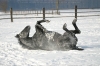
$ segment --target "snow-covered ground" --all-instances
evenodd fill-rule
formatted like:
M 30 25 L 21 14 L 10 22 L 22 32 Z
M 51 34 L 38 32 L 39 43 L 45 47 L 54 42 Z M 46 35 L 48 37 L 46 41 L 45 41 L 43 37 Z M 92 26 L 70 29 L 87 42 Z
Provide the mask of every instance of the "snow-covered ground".
M 77 35 L 78 39 L 78 44 L 76 45 L 85 49 L 82 51 L 73 50 L 67 51 L 53 51 L 35 50 L 30 50 L 22 48 L 15 37 L 15 35 L 21 31 L 25 26 L 29 25 L 31 26 L 31 30 L 30 35 L 31 37 L 34 33 L 35 31 L 35 27 L 34 29 L 37 20 L 41 20 L 43 18 L 39 18 L 21 19 L 14 19 L 14 22 L 12 23 L 11 24 L 10 19 L 0 20 L 0 66 L 99 66 L 100 64 L 100 16 L 91 16 L 89 17 L 78 17 L 77 24 L 80 30 L 81 30 L 81 34 L 79 34 Z M 63 24 L 66 23 L 67 23 L 68 30 L 69 29 L 74 29 L 71 23 L 74 18 L 75 17 L 63 17 L 59 18 L 45 18 L 51 21 L 50 23 L 43 23 L 44 26 L 49 30 L 55 31 L 60 33 L 63 34 L 64 32 L 62 28 Z M 99 15 L 100 13 L 100 12 L 90 12 L 92 13 L 86 12 L 88 13 L 78 13 L 79 16 L 82 15 Z M 74 15 L 74 13 L 61 13 L 61 15 L 47 15 L 45 16 L 50 16 L 54 17 L 57 16 L 64 16 L 68 15 L 70 16 Z M 80 12 L 89 11 L 100 11 L 100 9 L 91 10 L 83 9 L 85 10 L 80 10 Z M 23 15 L 23 18 L 24 17 L 28 17 L 28 16 L 32 17 L 36 17 L 36 15 L 32 15 L 34 14 L 30 15 Z M 0 16 L 0 18 L 6 18 L 11 17 L 8 15 L 3 15 L 5 16 Z M 21 17 L 22 15 L 18 16 L 18 15 L 13 16 L 16 17 Z M 71 12 L 75 11 L 73 10 L 69 10 Z M 41 16 L 43 15 L 39 15 L 37 16 Z M 0 14 L 2 14 L 1 12 Z M 66 11 L 67 12 L 68 10 Z

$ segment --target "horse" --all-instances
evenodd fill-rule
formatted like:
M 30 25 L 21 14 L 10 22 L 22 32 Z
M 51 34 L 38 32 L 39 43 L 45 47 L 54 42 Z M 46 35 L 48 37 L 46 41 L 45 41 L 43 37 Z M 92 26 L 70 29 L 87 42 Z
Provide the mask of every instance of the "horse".
M 76 24 L 77 20 L 76 17 L 72 22 L 73 27 L 74 25 L 75 30 L 69 30 L 68 31 L 67 26 L 66 22 L 63 26 L 63 30 L 65 31 L 64 34 L 60 34 L 60 33 L 54 31 L 50 31 L 45 28 L 41 23 L 46 22 L 50 22 L 49 20 L 45 20 L 45 19 L 37 21 L 36 26 L 35 24 L 35 29 L 36 31 L 32 37 L 29 37 L 30 29 L 31 27 L 30 26 L 26 26 L 20 33 L 16 35 L 16 37 L 21 45 L 23 45 L 21 46 L 28 49 L 37 50 L 49 50 L 47 51 L 58 50 L 66 51 L 69 50 L 82 50 L 84 49 L 77 47 L 79 46 L 76 46 L 78 41 L 77 36 L 76 38 L 75 34 L 80 34 L 81 32 L 77 26 Z

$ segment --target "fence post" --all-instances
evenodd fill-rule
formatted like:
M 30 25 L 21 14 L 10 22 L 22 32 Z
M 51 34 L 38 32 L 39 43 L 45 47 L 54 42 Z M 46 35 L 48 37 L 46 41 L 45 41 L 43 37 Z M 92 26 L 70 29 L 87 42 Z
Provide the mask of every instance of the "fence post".
M 53 8 L 52 10 L 52 15 L 53 13 Z
M 45 8 L 43 8 L 43 19 L 45 19 Z
M 36 11 L 35 9 L 35 13 L 36 15 Z
M 77 20 L 77 5 L 75 5 L 75 17 Z
M 37 11 L 37 17 L 38 15 L 38 9 Z
M 10 12 L 11 18 L 11 22 L 13 22 L 13 9 L 11 7 Z

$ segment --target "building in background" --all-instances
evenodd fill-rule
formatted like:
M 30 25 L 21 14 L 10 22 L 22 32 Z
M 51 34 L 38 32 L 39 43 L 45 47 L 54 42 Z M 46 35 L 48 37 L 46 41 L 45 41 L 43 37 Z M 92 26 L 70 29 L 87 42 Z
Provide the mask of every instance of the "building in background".
M 7 10 L 11 10 L 10 9 L 12 6 L 13 10 L 39 10 L 43 8 L 44 7 L 49 10 L 50 9 L 56 9 L 56 1 L 58 0 L 6 0 L 7 2 Z M 100 8 L 100 3 L 99 5 L 100 1 L 100 0 L 59 0 L 59 9 L 73 9 L 76 4 L 78 7 L 78 8 L 83 9 L 89 9 Z M 5 0 L 0 0 L 0 2 L 4 1 Z

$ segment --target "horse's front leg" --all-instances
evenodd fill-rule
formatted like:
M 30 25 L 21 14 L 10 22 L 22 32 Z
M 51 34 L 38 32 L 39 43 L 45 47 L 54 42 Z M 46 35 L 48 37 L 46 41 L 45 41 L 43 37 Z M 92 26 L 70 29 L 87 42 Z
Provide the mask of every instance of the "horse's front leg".
M 45 29 L 41 24 L 41 23 L 46 22 L 51 22 L 48 20 L 40 20 L 39 22 L 38 20 L 35 26 L 36 30 L 36 33 L 41 32 L 39 33 L 43 32 L 42 33 L 46 31 L 46 27 Z
M 46 22 L 51 22 L 48 20 L 44 20 L 46 19 L 42 20 L 36 21 L 38 22 L 36 23 L 41 25 L 41 23 Z

